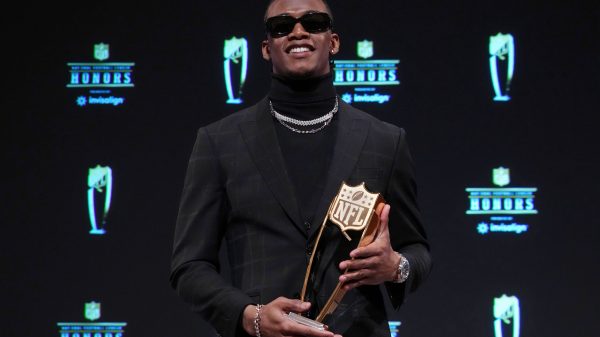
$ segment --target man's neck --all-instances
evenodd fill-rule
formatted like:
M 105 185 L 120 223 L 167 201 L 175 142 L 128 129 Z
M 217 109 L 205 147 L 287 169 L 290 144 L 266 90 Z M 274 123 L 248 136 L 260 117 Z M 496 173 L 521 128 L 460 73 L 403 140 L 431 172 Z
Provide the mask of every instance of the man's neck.
M 302 79 L 293 79 L 274 74 L 272 77 L 271 88 L 269 93 L 269 97 L 273 102 L 282 101 L 292 103 L 308 103 L 321 101 L 335 98 L 336 92 L 333 84 L 332 73 L 327 74 L 317 77 Z

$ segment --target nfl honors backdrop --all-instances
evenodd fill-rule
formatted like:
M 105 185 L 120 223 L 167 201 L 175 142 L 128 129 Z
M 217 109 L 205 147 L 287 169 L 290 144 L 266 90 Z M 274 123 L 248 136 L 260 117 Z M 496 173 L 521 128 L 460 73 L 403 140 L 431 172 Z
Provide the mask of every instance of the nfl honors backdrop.
M 335 57 L 334 79 L 341 98 L 381 119 L 406 128 L 417 170 L 420 203 L 432 247 L 434 268 L 427 283 L 397 312 L 391 312 L 392 336 L 593 336 L 598 334 L 599 230 L 597 213 L 598 165 L 597 135 L 598 83 L 598 4 L 594 1 L 564 3 L 560 5 L 477 1 L 431 5 L 415 2 L 364 1 L 331 1 L 336 31 L 341 35 L 341 53 Z M 121 336 L 208 336 L 210 329 L 180 301 L 168 283 L 172 237 L 185 170 L 197 128 L 257 102 L 269 89 L 270 67 L 260 56 L 259 44 L 264 34 L 261 20 L 266 2 L 232 1 L 211 3 L 199 2 L 137 6 L 116 2 L 88 3 L 70 7 L 47 4 L 14 10 L 3 49 L 6 78 L 2 114 L 3 157 L 2 248 L 2 336 L 116 337 Z

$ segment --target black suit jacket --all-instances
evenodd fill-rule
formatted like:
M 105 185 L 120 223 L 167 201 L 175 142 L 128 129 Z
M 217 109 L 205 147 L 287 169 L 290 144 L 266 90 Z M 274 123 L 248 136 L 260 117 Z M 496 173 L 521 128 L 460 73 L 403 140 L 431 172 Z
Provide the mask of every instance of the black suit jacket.
M 239 319 L 245 306 L 252 303 L 267 303 L 280 296 L 298 298 L 312 245 L 319 228 L 314 225 L 308 232 L 302 221 L 295 196 L 278 143 L 273 118 L 269 113 L 267 99 L 257 104 L 200 129 L 189 162 L 175 232 L 172 262 L 171 282 L 181 297 L 214 326 L 221 336 L 240 336 Z M 364 181 L 371 192 L 380 192 L 391 206 L 390 231 L 393 248 L 405 254 L 411 263 L 411 278 L 404 284 L 386 284 L 387 291 L 394 307 L 399 307 L 408 291 L 416 288 L 430 269 L 427 243 L 417 204 L 413 167 L 403 130 L 341 102 L 339 111 L 334 120 L 338 129 L 325 189 L 320 199 L 315 219 L 320 222 L 343 181 L 353 185 Z M 363 286 L 349 292 L 340 306 L 326 321 L 332 330 L 345 336 L 389 336 L 382 288 L 377 286 Z M 319 260 L 320 290 L 315 299 L 320 307 L 331 293 L 340 273 L 337 266 L 351 248 L 332 225 L 327 229 L 320 245 L 326 245 L 327 250 Z M 226 282 L 220 274 L 219 251 L 222 240 L 226 245 L 230 267 L 231 283 Z

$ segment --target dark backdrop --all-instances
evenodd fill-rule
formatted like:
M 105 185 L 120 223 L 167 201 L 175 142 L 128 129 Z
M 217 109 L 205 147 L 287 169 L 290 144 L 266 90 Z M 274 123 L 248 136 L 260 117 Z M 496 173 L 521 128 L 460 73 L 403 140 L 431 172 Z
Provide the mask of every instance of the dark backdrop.
M 2 103 L 2 225 L 1 246 L 2 336 L 58 336 L 57 322 L 83 322 L 83 304 L 93 300 L 102 304 L 102 322 L 127 322 L 124 336 L 210 336 L 204 322 L 185 307 L 168 284 L 172 236 L 185 170 L 197 128 L 225 116 L 260 99 L 269 87 L 269 67 L 260 56 L 264 2 L 247 1 L 195 2 L 133 5 L 109 1 L 68 6 L 26 4 L 6 15 L 3 46 L 5 82 Z M 526 1 L 468 1 L 444 4 L 379 1 L 331 1 L 342 50 L 336 59 L 356 59 L 356 41 L 373 40 L 377 57 L 399 59 L 399 86 L 387 88 L 393 97 L 388 104 L 354 104 L 379 118 L 406 128 L 416 166 L 420 201 L 432 247 L 435 266 L 428 282 L 391 318 L 401 321 L 399 336 L 493 336 L 493 299 L 504 294 L 520 298 L 521 336 L 592 336 L 597 334 L 600 292 L 596 172 L 598 167 L 597 132 L 599 9 L 596 1 L 551 3 Z M 492 187 L 491 170 L 501 166 L 511 169 L 511 186 L 536 187 L 536 215 L 517 218 L 531 227 L 523 234 L 476 232 L 479 218 L 464 214 L 469 205 L 465 187 Z M 93 44 L 109 43 L 111 62 L 134 61 L 134 88 L 113 90 L 127 100 L 120 106 L 77 106 L 77 91 L 66 87 L 69 77 L 67 62 L 93 62 Z M 105 236 L 91 236 L 87 208 L 87 169 L 98 165 L 111 166 L 115 185 Z M 500 32 L 515 36 L 515 73 L 508 102 L 494 102 L 488 63 L 488 38 Z M 249 70 L 241 105 L 227 105 L 223 74 L 223 41 L 233 36 L 244 36 L 249 42 Z

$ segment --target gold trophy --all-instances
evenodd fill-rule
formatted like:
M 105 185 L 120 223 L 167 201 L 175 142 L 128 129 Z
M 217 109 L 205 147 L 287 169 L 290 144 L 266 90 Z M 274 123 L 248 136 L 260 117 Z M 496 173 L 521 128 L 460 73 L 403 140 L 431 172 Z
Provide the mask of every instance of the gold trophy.
M 306 272 L 302 291 L 300 296 L 300 300 L 304 301 L 306 294 L 309 277 L 311 274 L 314 259 L 317 254 L 317 248 L 325 228 L 329 222 L 337 226 L 348 241 L 353 241 L 347 231 L 356 231 L 360 233 L 360 238 L 356 244 L 356 248 L 366 246 L 374 241 L 377 234 L 380 221 L 380 215 L 385 205 L 385 201 L 379 193 L 371 193 L 366 188 L 364 182 L 356 186 L 350 186 L 343 182 L 340 189 L 330 205 L 329 209 L 323 221 L 316 240 Z M 322 323 L 328 314 L 332 314 L 345 295 L 346 291 L 342 289 L 342 283 L 338 282 L 337 286 L 314 321 L 294 313 L 290 313 L 288 317 L 297 322 L 321 330 L 325 330 L 326 326 Z

